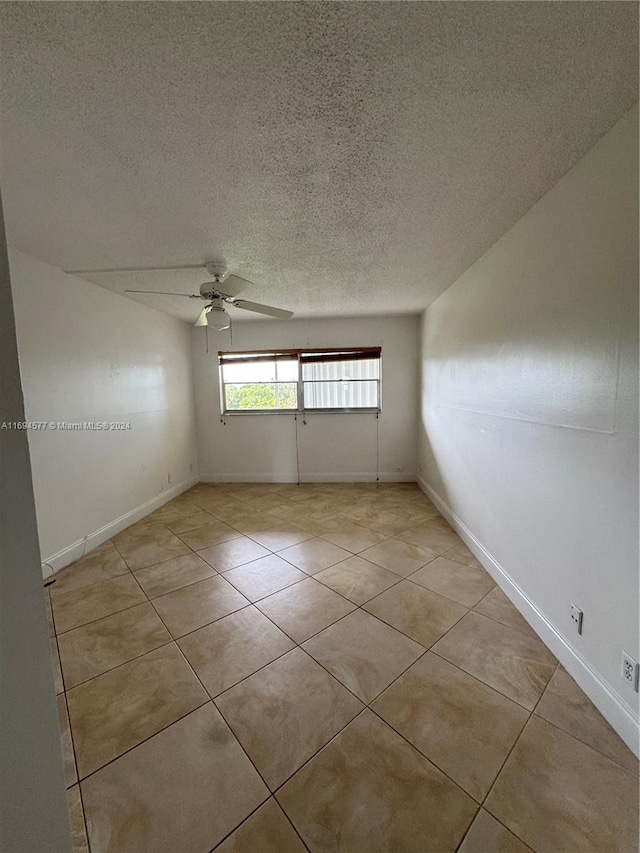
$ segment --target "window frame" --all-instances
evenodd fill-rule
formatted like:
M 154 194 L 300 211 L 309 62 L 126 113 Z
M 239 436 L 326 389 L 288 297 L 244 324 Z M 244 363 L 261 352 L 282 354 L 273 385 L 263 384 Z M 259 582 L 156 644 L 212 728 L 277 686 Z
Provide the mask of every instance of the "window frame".
M 221 417 L 253 415 L 294 415 L 351 414 L 378 414 L 382 412 L 382 347 L 353 347 L 261 350 L 235 351 L 218 351 L 218 368 Z M 297 360 L 297 378 L 283 383 L 288 384 L 295 381 L 297 396 L 297 408 L 267 409 L 228 409 L 226 403 L 226 384 L 223 377 L 223 367 L 225 363 L 249 363 L 253 361 L 271 361 L 284 360 L 288 361 Z M 304 408 L 304 382 L 337 382 L 346 380 L 303 380 L 303 364 L 327 361 L 366 360 L 375 359 L 379 361 L 378 379 L 352 380 L 348 381 L 376 382 L 378 406 L 371 407 Z M 304 355 L 318 355 L 318 358 L 305 360 Z M 276 384 L 269 382 L 245 384 Z M 338 358 L 342 354 L 348 355 L 345 359 Z M 325 361 L 324 355 L 331 356 Z

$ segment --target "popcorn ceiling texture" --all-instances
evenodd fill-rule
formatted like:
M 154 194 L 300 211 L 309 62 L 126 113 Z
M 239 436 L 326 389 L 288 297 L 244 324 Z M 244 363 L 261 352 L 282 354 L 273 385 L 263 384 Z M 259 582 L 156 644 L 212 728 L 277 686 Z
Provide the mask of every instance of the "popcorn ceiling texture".
M 420 312 L 532 206 L 637 100 L 637 4 L 600 2 L 240 3 L 39 3 L 0 3 L 2 116 L 0 128 L 2 183 L 9 244 L 64 269 L 197 263 L 223 257 L 231 269 L 259 285 L 242 295 L 311 316 Z M 86 277 L 116 292 L 132 286 L 189 292 L 207 277 L 197 272 Z M 168 297 L 135 297 L 149 305 L 187 319 L 196 318 L 201 304 Z

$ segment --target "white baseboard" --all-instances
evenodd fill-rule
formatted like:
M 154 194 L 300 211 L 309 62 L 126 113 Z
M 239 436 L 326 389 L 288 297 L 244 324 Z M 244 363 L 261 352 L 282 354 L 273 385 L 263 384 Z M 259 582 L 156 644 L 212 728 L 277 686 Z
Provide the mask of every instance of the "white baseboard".
M 86 554 L 145 516 L 199 482 L 199 477 L 193 477 L 166 490 L 94 532 L 75 542 L 42 561 L 42 571 L 45 579 Z
M 376 482 L 377 475 L 379 482 L 416 482 L 416 475 L 412 473 L 401 472 L 367 473 L 352 472 L 330 473 L 300 473 L 300 483 L 320 483 L 325 482 L 329 483 L 352 482 Z M 296 474 L 260 473 L 251 474 L 223 473 L 208 474 L 200 474 L 200 482 L 211 483 L 294 483 L 298 482 Z
M 420 487 L 448 521 L 545 644 L 549 648 L 635 755 L 639 756 L 640 720 L 634 712 L 614 690 L 525 593 L 510 575 L 486 549 L 440 496 L 418 475 L 417 480 Z

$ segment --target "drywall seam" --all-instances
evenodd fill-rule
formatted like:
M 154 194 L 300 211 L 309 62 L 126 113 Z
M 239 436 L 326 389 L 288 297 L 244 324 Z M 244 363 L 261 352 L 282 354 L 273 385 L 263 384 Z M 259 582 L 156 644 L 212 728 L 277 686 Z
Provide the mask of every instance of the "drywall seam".
M 554 625 L 518 585 L 504 567 L 493 557 L 442 498 L 422 477 L 418 476 L 417 481 L 420 487 L 454 528 L 472 552 L 531 626 L 636 756 L 640 756 L 640 719 L 634 712 L 580 653 Z

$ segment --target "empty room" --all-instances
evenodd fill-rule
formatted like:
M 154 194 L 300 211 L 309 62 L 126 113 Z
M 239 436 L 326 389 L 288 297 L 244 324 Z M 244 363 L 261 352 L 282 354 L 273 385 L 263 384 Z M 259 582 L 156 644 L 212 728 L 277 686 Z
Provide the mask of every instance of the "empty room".
M 639 788 L 638 213 L 638 5 L 631 2 L 98 2 L 0 2 L 0 421 L 2 506 L 0 544 L 0 848 L 9 853 L 637 853 Z

